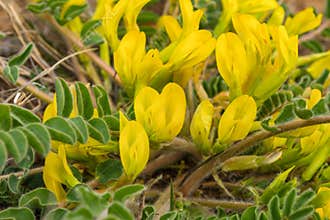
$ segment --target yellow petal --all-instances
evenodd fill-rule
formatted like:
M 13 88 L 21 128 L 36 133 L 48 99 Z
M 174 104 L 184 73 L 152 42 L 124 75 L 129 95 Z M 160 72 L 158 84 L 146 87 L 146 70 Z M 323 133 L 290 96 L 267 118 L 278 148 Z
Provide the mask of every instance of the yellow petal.
M 182 16 L 183 22 L 183 37 L 187 35 L 188 35 L 194 31 L 198 30 L 199 26 L 200 20 L 203 14 L 203 12 L 204 11 L 200 10 L 193 11 L 193 8 L 191 0 L 179 0 L 180 8 Z
M 299 35 L 307 32 L 312 30 L 316 28 L 321 24 L 322 20 L 322 14 L 317 14 L 319 15 L 315 16 L 313 8 L 307 8 L 304 10 L 299 12 L 292 17 L 287 18 L 286 23 L 285 21 L 285 26 L 289 34 L 292 35 L 298 34 Z
M 239 11 L 240 13 L 255 14 L 269 11 L 274 9 L 278 7 L 278 4 L 276 0 L 257 0 L 259 1 L 253 0 L 245 0 L 243 1 L 239 1 Z
M 171 41 L 172 42 L 178 39 L 180 36 L 182 32 L 182 30 L 177 20 L 172 16 L 163 16 L 159 19 L 158 24 L 160 26 L 164 26 L 169 37 Z
M 253 124 L 254 120 L 256 116 L 256 108 L 257 110 L 256 104 L 253 98 L 247 95 L 243 95 L 238 97 L 227 107 L 220 120 L 218 130 L 218 139 L 220 143 L 228 143 L 240 140 L 246 137 L 250 130 Z
M 185 115 L 186 107 L 186 103 L 184 91 L 181 87 L 174 83 L 168 83 L 164 88 L 161 94 L 158 94 L 158 92 L 150 87 L 145 87 L 141 89 L 135 98 L 134 103 L 134 108 L 135 112 L 136 120 L 143 125 L 151 141 L 159 143 L 160 142 L 169 141 L 173 139 L 180 131 L 182 127 Z
M 166 129 L 165 127 L 166 134 L 163 138 L 164 141 L 168 141 L 173 139 L 176 135 L 177 136 L 181 129 L 183 125 L 185 117 L 186 109 L 186 99 L 185 94 L 182 88 L 178 85 L 174 83 L 168 83 L 161 92 L 160 97 L 162 105 L 162 108 L 165 112 L 165 121 Z
M 309 66 L 307 70 L 312 75 L 314 79 L 319 77 L 323 72 L 323 71 L 327 69 L 330 70 L 330 55 L 327 56 L 318 60 L 314 62 Z
M 231 96 L 235 97 L 241 95 L 242 91 L 242 87 L 247 79 L 249 70 L 248 67 L 248 61 L 246 52 L 242 41 L 236 34 L 232 33 L 225 33 L 220 36 L 217 41 L 216 48 L 216 56 L 217 66 L 220 74 L 226 83 L 229 87 L 231 92 Z
M 137 76 L 136 69 L 136 64 L 140 62 L 145 54 L 145 46 L 146 38 L 144 32 L 134 31 L 130 31 L 124 36 L 119 45 L 117 50 L 114 53 L 114 66 L 128 94 L 132 96 L 134 93 L 134 87 L 136 80 Z
M 210 152 L 211 143 L 209 139 L 209 136 L 212 124 L 214 111 L 214 108 L 210 101 L 206 100 L 205 100 L 200 103 L 195 112 L 192 119 L 190 126 L 190 132 L 193 140 L 196 145 L 200 150 L 201 151 L 206 154 Z
M 319 102 L 322 97 L 322 94 L 320 90 L 316 89 L 312 89 L 309 100 L 307 101 L 307 105 L 308 109 L 312 109 L 315 105 L 316 104 Z
M 58 147 L 58 154 L 51 152 L 46 156 L 44 168 L 43 173 L 43 177 L 46 187 L 50 189 L 50 190 L 54 192 L 59 200 L 62 200 L 63 198 L 64 191 L 61 185 L 62 184 L 63 184 L 69 187 L 72 187 L 79 183 L 79 182 L 74 176 L 68 164 L 66 159 L 66 155 L 64 147 L 64 145 L 63 144 Z
M 154 102 L 159 102 L 159 96 L 158 92 L 150 87 L 143 87 L 139 92 L 134 101 L 134 109 L 136 120 L 137 121 L 142 124 L 149 136 L 153 136 L 154 132 L 156 132 L 155 126 L 157 129 L 158 127 L 155 123 L 164 117 L 158 117 L 157 121 L 152 114 L 151 107 L 156 103 Z
M 193 66 L 201 62 L 207 58 L 211 54 L 215 47 L 216 39 L 212 38 L 212 34 L 208 31 L 204 30 L 198 30 L 200 31 L 195 31 L 189 35 L 182 41 L 177 45 L 169 59 L 168 63 L 173 65 L 173 69 L 176 70 Z
M 119 146 L 120 152 L 120 156 L 124 170 L 129 179 L 133 181 L 144 168 L 147 163 L 149 156 L 149 144 L 148 137 L 143 127 L 138 122 L 134 121 L 129 121 L 124 128 L 120 131 Z
M 102 21 L 102 28 L 103 28 L 106 35 L 106 39 L 107 39 L 110 46 L 114 51 L 118 48 L 119 44 L 118 34 L 117 32 L 119 23 L 124 14 L 126 9 L 129 2 L 128 0 L 119 0 L 115 6 L 113 7 L 110 5 L 106 5 L 105 8 L 105 15 Z
M 268 19 L 267 24 L 272 25 L 280 25 L 282 24 L 285 17 L 285 12 L 283 8 L 283 7 L 279 6 L 281 7 L 276 8 L 273 12 L 270 18 Z
M 130 0 L 129 4 L 127 6 L 124 19 L 127 31 L 135 30 L 139 31 L 139 28 L 137 24 L 137 18 L 139 14 L 142 9 L 150 0 Z

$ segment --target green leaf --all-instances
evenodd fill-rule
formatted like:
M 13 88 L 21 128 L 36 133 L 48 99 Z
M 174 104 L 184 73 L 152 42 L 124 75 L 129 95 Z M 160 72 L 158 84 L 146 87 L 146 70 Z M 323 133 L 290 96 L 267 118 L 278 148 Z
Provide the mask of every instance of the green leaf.
M 22 156 L 23 157 L 19 160 L 15 160 L 18 162 L 19 162 L 27 155 L 28 149 L 28 140 L 26 136 L 22 131 L 18 129 L 14 129 L 14 130 L 9 131 L 9 133 L 14 141 Z
M 10 116 L 10 107 L 8 105 L 0 104 L 0 130 L 2 130 L 7 131 L 11 129 L 12 125 L 12 118 Z
M 87 142 L 89 134 L 87 125 L 86 123 L 81 116 L 78 116 L 78 117 L 70 119 L 71 124 L 75 131 L 77 136 L 77 140 L 81 143 L 83 144 Z
M 253 207 L 250 207 L 243 211 L 245 212 L 242 213 L 241 220 L 256 220 L 257 218 L 257 208 L 255 206 L 251 206 Z
M 46 156 L 50 149 L 50 143 L 51 139 L 50 134 L 44 125 L 43 125 L 39 123 L 31 123 L 24 127 L 20 127 L 19 129 L 21 129 L 25 134 L 27 138 L 30 145 L 39 153 L 44 156 Z
M 34 156 L 34 152 L 32 148 L 28 147 L 27 153 L 23 159 L 23 160 L 18 163 L 17 162 L 18 167 L 22 168 L 23 169 L 28 169 L 33 165 L 35 157 Z
M 296 200 L 295 205 L 295 209 L 298 209 L 304 206 L 309 204 L 315 197 L 316 195 L 314 191 L 310 189 L 309 189 L 305 191 L 301 194 L 299 196 Z
M 20 192 L 20 182 L 21 182 L 19 178 L 16 176 L 12 174 L 12 175 L 9 176 L 8 181 L 8 186 L 10 191 L 15 194 L 19 194 Z
M 330 73 L 329 69 L 325 69 L 322 73 L 318 78 L 318 79 L 315 80 L 315 83 L 320 84 L 323 86 L 323 85 L 326 81 L 328 78 L 330 74 Z M 322 92 L 322 88 L 320 91 Z
M 7 159 L 8 158 L 8 154 L 6 148 L 6 147 L 3 141 L 0 138 L 0 173 L 1 173 L 6 165 Z
M 62 220 L 67 212 L 68 212 L 68 210 L 63 208 L 59 208 L 52 210 L 46 215 L 45 219 L 50 220 Z
M 98 164 L 96 168 L 96 176 L 101 184 L 104 184 L 111 180 L 116 180 L 122 175 L 123 171 L 122 165 L 120 161 L 121 160 L 109 159 L 105 161 Z
M 108 210 L 109 215 L 112 216 L 119 218 L 119 219 L 132 220 L 134 219 L 133 215 L 128 208 L 126 208 L 123 204 L 116 201 L 114 201 L 111 205 Z
M 330 18 L 330 0 L 327 0 L 326 8 L 325 13 L 326 18 Z
M 279 198 L 277 195 L 273 197 L 272 198 L 268 204 L 268 207 L 270 220 L 277 220 L 281 219 L 280 207 Z
M 145 189 L 145 187 L 143 185 L 139 184 L 135 184 L 131 185 L 128 185 L 124 186 L 117 190 L 114 194 L 114 201 L 124 202 L 126 199 L 138 193 L 139 193 Z
M 3 131 L 0 131 L 0 140 L 2 140 L 11 156 L 13 156 L 16 162 L 20 162 L 24 157 L 26 155 L 22 154 L 22 150 L 24 153 L 24 151 L 26 152 L 24 148 L 26 147 L 22 146 L 18 146 L 17 147 L 16 142 L 10 134 Z
M 103 143 L 107 143 L 108 142 L 110 138 L 110 134 L 106 123 L 105 122 L 105 121 L 100 118 L 94 118 L 90 120 L 89 119 L 88 126 L 89 132 L 91 137 Z
M 94 113 L 94 109 L 91 97 L 87 88 L 83 83 L 77 82 L 75 85 L 77 97 L 77 104 L 79 115 L 83 116 L 83 118 L 87 120 L 91 118 L 92 117 Z
M 94 219 L 92 213 L 87 209 L 83 207 L 81 207 L 69 212 L 67 212 L 64 216 L 63 220 L 90 220 Z
M 116 115 L 107 115 L 109 116 L 104 116 L 103 118 L 110 130 L 115 131 L 119 131 L 120 128 L 119 119 L 118 115 L 114 116 Z
M 27 7 L 27 9 L 34 13 L 41 13 L 47 11 L 49 8 L 46 2 L 40 1 L 42 2 L 38 2 L 34 4 L 29 4 Z
M 0 32 L 0 40 L 4 39 L 6 37 L 6 33 L 5 33 L 1 31 Z
M 310 218 L 312 215 L 314 211 L 314 208 L 312 207 L 304 207 L 306 208 L 302 208 L 298 210 L 288 217 L 288 219 L 293 220 L 301 220 L 310 219 Z
M 59 78 L 55 80 L 56 99 L 57 111 L 57 115 L 65 117 L 69 117 L 72 111 L 73 107 L 73 98 L 69 87 L 65 81 L 63 79 Z
M 275 124 L 279 124 L 287 122 L 292 120 L 296 118 L 296 116 L 294 110 L 295 108 L 293 103 L 286 105 L 281 111 L 278 117 L 276 118 L 275 123 Z
M 142 11 L 139 15 L 137 19 L 137 22 L 140 23 L 144 23 L 155 22 L 159 19 L 159 15 L 158 14 L 151 11 Z
M 97 107 L 98 113 L 100 118 L 101 117 L 108 115 L 111 115 L 111 111 L 110 104 L 107 93 L 106 92 L 101 86 L 94 86 L 93 89 L 95 95 Z
M 310 50 L 315 53 L 320 53 L 324 51 L 324 50 L 321 43 L 319 41 L 315 40 L 311 40 L 307 41 L 303 41 L 301 45 L 306 48 Z
M 281 188 L 281 187 L 285 182 L 289 174 L 294 168 L 294 166 L 279 174 L 272 182 L 264 191 L 261 197 L 259 198 L 265 203 L 267 203 L 272 196 L 278 192 Z
M 99 45 L 103 43 L 104 43 L 104 38 L 99 34 L 95 32 L 91 32 L 82 39 L 85 46 L 92 46 Z
M 155 215 L 156 211 L 154 207 L 150 205 L 146 206 L 145 206 L 142 212 L 142 215 L 141 220 L 153 220 L 153 219 Z
M 64 16 L 63 17 L 63 22 L 65 22 L 65 23 L 72 20 L 73 19 L 78 16 L 87 8 L 87 4 L 83 4 L 85 5 L 73 5 L 68 8 L 65 12 Z
M 104 196 L 101 196 L 88 188 L 86 185 L 80 184 L 78 185 L 77 185 L 69 191 L 67 195 L 67 200 L 75 202 L 79 202 L 81 207 L 84 207 L 91 212 L 93 216 L 98 216 L 101 212 L 107 208 L 108 204 L 108 198 Z
M 57 205 L 57 201 L 55 196 L 52 192 L 45 188 L 37 188 L 27 193 L 22 195 L 19 200 L 19 206 L 23 206 L 33 208 L 43 207 L 46 206 Z
M 80 33 L 80 37 L 83 38 L 91 32 L 93 31 L 102 24 L 102 20 L 98 19 L 99 20 L 92 20 L 88 21 L 85 23 L 84 24 L 82 28 Z
M 25 125 L 30 123 L 41 122 L 40 118 L 30 111 L 21 107 L 14 105 L 10 105 L 10 109 L 11 117 L 20 124 L 24 126 Z
M 53 117 L 46 121 L 45 124 L 46 125 L 48 129 L 52 139 L 55 140 L 65 143 L 71 144 L 72 145 L 76 143 L 77 139 L 75 131 L 71 124 L 63 118 L 61 117 Z
M 19 70 L 18 66 L 6 66 L 3 71 L 4 76 L 9 80 L 10 80 L 11 83 L 15 84 L 19 76 Z
M 292 213 L 296 198 L 297 194 L 297 192 L 295 188 L 294 188 L 290 190 L 286 195 L 284 199 L 283 210 L 283 214 L 284 216 L 288 216 Z
M 160 217 L 160 220 L 175 220 L 177 216 L 177 212 L 175 211 L 171 211 L 166 213 Z
M 29 43 L 19 54 L 12 57 L 10 59 L 8 63 L 9 66 L 19 66 L 24 64 L 28 58 L 33 49 L 34 45 L 33 43 Z
M 323 99 L 325 98 L 321 99 L 318 103 L 313 106 L 312 111 L 315 116 L 322 115 L 328 113 L 329 113 L 329 108 L 327 104 L 326 103 L 325 99 Z
M 269 121 L 272 119 L 269 117 L 261 121 L 261 125 L 263 128 L 264 129 L 268 131 L 274 132 L 278 131 L 278 128 L 274 127 L 269 125 Z
M 35 218 L 33 213 L 30 209 L 23 207 L 25 208 L 14 208 L 13 207 L 0 211 L 0 219 L 5 219 L 22 220 L 34 220 Z
M 260 212 L 259 217 L 258 215 L 258 220 L 268 220 L 268 218 L 264 211 Z

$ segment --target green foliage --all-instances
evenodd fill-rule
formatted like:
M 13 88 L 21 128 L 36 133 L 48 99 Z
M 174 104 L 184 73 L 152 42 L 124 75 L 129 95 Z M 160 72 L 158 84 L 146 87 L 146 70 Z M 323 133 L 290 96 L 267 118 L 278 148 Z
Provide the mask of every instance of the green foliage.
M 28 7 L 29 10 L 35 13 L 43 13 L 48 12 L 54 15 L 55 18 L 59 24 L 63 25 L 72 20 L 76 17 L 78 16 L 86 10 L 87 6 L 87 4 L 79 5 L 72 5 L 65 11 L 63 17 L 61 10 L 62 12 L 63 5 L 69 0 L 41 0 L 36 3 L 29 4 Z
M 34 45 L 33 43 L 29 43 L 22 51 L 15 55 L 10 58 L 8 62 L 7 66 L 5 66 L 3 73 L 12 83 L 16 83 L 17 80 L 19 76 L 19 70 L 20 66 L 24 64 L 29 57 L 33 49 Z

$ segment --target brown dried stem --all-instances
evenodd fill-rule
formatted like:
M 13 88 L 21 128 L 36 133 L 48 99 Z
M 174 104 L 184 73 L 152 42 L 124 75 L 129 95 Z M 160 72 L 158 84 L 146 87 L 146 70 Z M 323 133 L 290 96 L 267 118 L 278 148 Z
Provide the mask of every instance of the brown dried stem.
M 181 183 L 180 191 L 186 196 L 190 195 L 197 189 L 198 189 L 203 180 L 212 174 L 212 172 L 221 166 L 222 162 L 231 157 L 247 150 L 251 146 L 265 139 L 287 131 L 318 124 L 330 123 L 330 115 L 325 115 L 323 116 L 317 116 L 313 118 L 306 120 L 301 119 L 288 122 L 282 124 L 278 126 L 278 130 L 273 132 L 264 130 L 254 133 L 241 141 L 235 143 L 223 152 L 212 156 L 210 158 L 203 162 L 189 174 L 186 177 Z

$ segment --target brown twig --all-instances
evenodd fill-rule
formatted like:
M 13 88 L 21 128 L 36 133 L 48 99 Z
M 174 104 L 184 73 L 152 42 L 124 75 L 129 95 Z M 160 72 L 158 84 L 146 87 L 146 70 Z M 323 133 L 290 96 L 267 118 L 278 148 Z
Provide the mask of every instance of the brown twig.
M 37 168 L 33 168 L 26 172 L 24 171 L 17 172 L 4 175 L 0 176 L 0 181 L 7 179 L 11 176 L 13 175 L 17 177 L 18 177 L 22 176 L 26 174 L 27 175 L 31 175 L 41 173 L 43 171 L 43 167 L 35 167 Z
M 313 118 L 306 120 L 296 120 L 285 123 L 278 126 L 278 130 L 273 132 L 264 130 L 257 132 L 238 142 L 231 145 L 228 149 L 221 153 L 215 155 L 203 162 L 189 174 L 186 177 L 181 183 L 181 191 L 183 195 L 188 196 L 192 194 L 200 185 L 203 180 L 213 173 L 212 172 L 220 166 L 222 162 L 229 158 L 246 150 L 251 146 L 256 143 L 278 134 L 295 129 L 323 123 L 330 123 L 330 115 L 326 115 L 324 116 L 317 116 Z
M 21 77 L 19 77 L 16 83 L 20 86 L 24 86 L 24 90 L 31 93 L 32 94 L 36 97 L 43 101 L 47 103 L 51 103 L 53 100 L 53 96 L 46 93 L 29 83 L 28 81 Z M 0 74 L 2 74 L 3 70 L 3 64 L 1 58 L 0 60 Z M 21 69 L 20 70 L 21 72 Z
M 194 203 L 198 203 L 200 205 L 206 206 L 212 208 L 220 207 L 225 208 L 237 210 L 241 210 L 254 205 L 255 204 L 251 202 L 237 201 L 224 200 L 208 199 L 204 199 L 200 198 L 188 197 L 187 200 Z
M 102 69 L 109 74 L 109 76 L 113 78 L 116 82 L 117 84 L 121 85 L 121 81 L 118 75 L 113 68 L 103 61 L 98 55 L 91 51 L 90 51 L 85 54 L 92 60 L 92 61 Z M 86 49 L 85 47 L 79 38 L 78 38 L 68 30 L 62 27 L 52 18 L 48 16 L 49 17 L 47 17 L 54 26 L 71 42 L 78 48 L 81 49 Z

